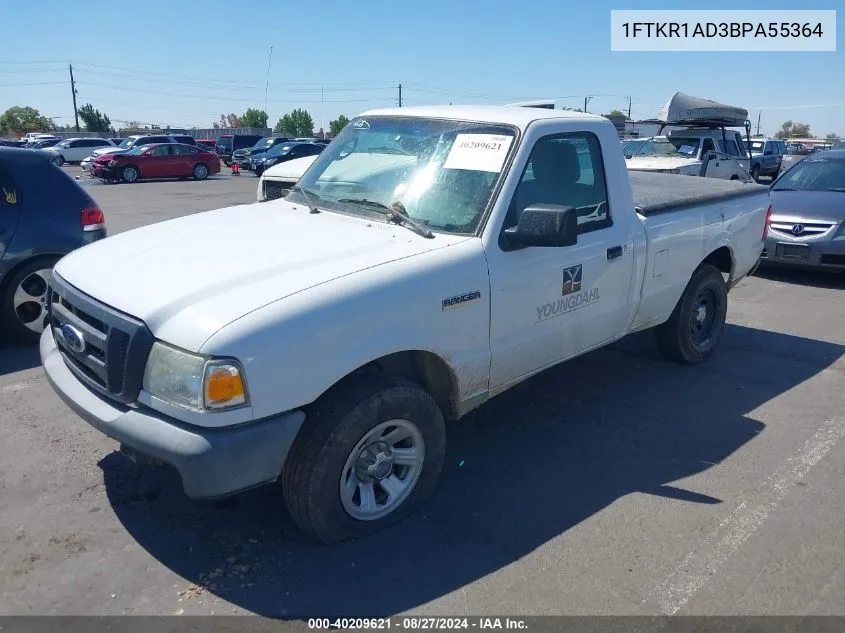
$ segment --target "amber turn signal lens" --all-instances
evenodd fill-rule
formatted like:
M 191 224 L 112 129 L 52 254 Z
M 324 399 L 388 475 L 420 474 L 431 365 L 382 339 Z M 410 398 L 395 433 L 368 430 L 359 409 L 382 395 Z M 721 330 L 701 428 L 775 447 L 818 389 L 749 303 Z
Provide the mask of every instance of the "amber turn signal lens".
M 205 388 L 205 400 L 207 408 L 219 408 L 233 406 L 245 403 L 246 399 L 245 389 L 241 374 L 237 367 L 228 364 L 208 367 L 206 371 Z

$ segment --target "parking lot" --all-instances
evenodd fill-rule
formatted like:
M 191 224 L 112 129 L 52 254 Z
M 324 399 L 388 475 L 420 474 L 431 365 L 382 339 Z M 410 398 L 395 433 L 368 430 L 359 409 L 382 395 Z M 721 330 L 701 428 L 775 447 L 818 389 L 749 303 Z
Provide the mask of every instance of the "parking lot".
M 485 405 L 450 428 L 447 460 L 439 490 L 422 512 L 383 533 L 332 547 L 313 545 L 298 533 L 286 512 L 278 485 L 260 488 L 223 503 L 188 500 L 171 471 L 137 466 L 117 452 L 116 444 L 77 418 L 47 386 L 35 348 L 4 347 L 0 356 L 0 614 L 225 614 L 250 612 L 275 616 L 373 616 L 410 612 L 433 614 L 845 614 L 845 507 L 842 502 L 845 473 L 845 276 L 764 270 L 732 291 L 725 337 L 717 354 L 703 366 L 681 367 L 661 360 L 648 331 L 546 372 Z M 227 171 L 206 181 L 145 182 L 129 185 L 84 184 L 105 213 L 110 234 L 179 216 L 254 201 L 257 179 L 249 173 L 233 178 Z

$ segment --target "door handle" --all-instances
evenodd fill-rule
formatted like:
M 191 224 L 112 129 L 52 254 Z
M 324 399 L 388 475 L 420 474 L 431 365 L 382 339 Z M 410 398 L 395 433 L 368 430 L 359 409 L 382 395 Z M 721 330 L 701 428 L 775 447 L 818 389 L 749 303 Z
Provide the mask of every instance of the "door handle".
M 621 245 L 617 245 L 607 249 L 607 259 L 610 260 L 620 257 L 623 253 L 623 249 Z

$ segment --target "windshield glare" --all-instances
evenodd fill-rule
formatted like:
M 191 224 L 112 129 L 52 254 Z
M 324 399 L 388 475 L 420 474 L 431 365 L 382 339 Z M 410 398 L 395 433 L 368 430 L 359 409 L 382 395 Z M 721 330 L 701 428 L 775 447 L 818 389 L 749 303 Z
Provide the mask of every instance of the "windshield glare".
M 264 138 L 257 142 L 252 148 L 256 150 L 265 149 L 271 146 L 273 142 L 273 138 Z
M 750 145 L 752 152 L 763 152 L 764 148 L 764 142 L 754 142 L 752 141 Z M 745 147 L 748 151 L 749 145 L 748 141 L 744 141 Z
M 145 145 L 141 146 L 136 146 L 122 154 L 126 155 L 139 155 L 143 153 L 143 152 L 151 147 L 150 145 Z
M 292 147 L 291 145 L 283 144 L 276 145 L 267 152 L 267 156 L 278 156 L 283 155 L 288 153 Z
M 120 148 L 125 149 L 131 147 L 132 143 L 137 139 L 130 138 L 126 138 L 117 146 Z
M 345 213 L 371 215 L 379 210 L 357 203 L 337 203 L 343 199 L 365 200 L 386 205 L 401 202 L 408 216 L 435 231 L 466 234 L 475 232 L 514 143 L 514 129 L 501 125 L 393 116 L 355 118 L 315 161 L 300 180 L 300 187 L 319 196 L 322 206 Z M 308 203 L 307 196 L 295 192 L 286 199 Z
M 639 149 L 632 148 L 632 153 L 636 156 L 670 156 L 693 157 L 697 154 L 698 146 L 701 140 L 697 138 L 671 137 L 671 138 L 662 137 L 656 137 L 643 142 Z
M 781 177 L 772 188 L 773 191 L 787 190 L 808 191 L 845 191 L 845 159 L 832 159 L 811 157 L 805 159 L 798 163 Z

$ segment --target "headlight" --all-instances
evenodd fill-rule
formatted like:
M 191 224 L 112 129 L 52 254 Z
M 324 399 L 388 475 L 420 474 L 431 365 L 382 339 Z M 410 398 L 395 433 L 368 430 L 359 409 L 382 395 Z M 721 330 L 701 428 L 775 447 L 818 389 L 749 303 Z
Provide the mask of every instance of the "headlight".
M 274 165 L 279 160 L 276 158 L 269 158 L 264 161 L 264 163 L 265 167 Z
M 117 161 L 115 160 L 110 160 L 106 162 L 107 166 L 112 167 L 117 164 Z
M 238 362 L 230 359 L 211 359 L 156 341 L 151 350 L 144 375 L 143 386 L 149 393 L 173 405 L 196 410 L 218 410 L 246 404 L 248 400 L 242 369 Z

